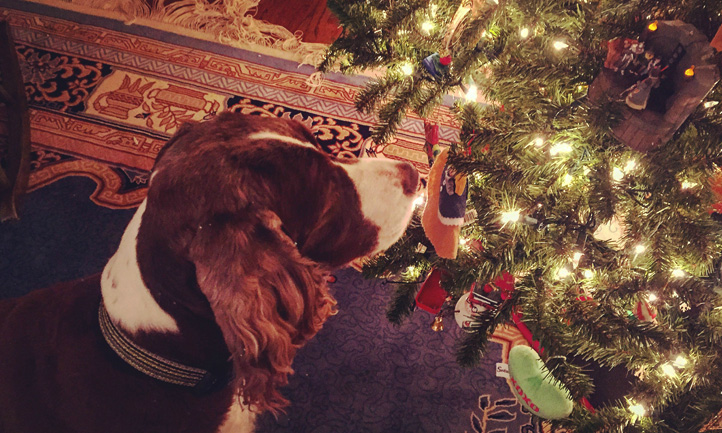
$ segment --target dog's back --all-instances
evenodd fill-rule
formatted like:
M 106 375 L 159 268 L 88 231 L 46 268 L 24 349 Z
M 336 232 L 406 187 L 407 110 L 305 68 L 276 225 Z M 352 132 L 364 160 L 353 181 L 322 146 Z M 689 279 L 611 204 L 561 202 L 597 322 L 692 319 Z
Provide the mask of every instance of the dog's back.
M 98 307 L 101 301 L 99 276 L 32 292 L 23 298 L 0 301 L 0 433 L 120 432 L 213 432 L 223 421 L 231 401 L 231 389 L 196 396 L 191 390 L 180 391 L 174 385 L 159 383 L 154 379 L 140 374 L 121 360 L 105 343 L 98 322 Z

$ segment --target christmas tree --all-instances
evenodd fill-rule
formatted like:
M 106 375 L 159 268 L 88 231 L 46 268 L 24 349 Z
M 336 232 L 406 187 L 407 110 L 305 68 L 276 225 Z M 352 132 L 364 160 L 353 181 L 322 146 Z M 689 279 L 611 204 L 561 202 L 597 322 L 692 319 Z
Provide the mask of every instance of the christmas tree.
M 412 111 L 429 121 L 429 160 L 435 164 L 429 176 L 427 206 L 418 212 L 404 237 L 382 256 L 366 264 L 365 273 L 397 283 L 387 316 L 397 323 L 413 312 L 429 272 L 441 284 L 440 317 L 451 315 L 459 298 L 477 308 L 456 351 L 459 364 L 472 367 L 483 355 L 489 337 L 501 324 L 514 323 L 527 331 L 543 363 L 543 379 L 563 390 L 574 403 L 572 414 L 549 415 L 553 426 L 580 432 L 697 432 L 722 409 L 722 223 L 719 218 L 722 153 L 722 90 L 719 84 L 721 4 L 720 0 L 565 0 L 328 0 L 328 7 L 338 16 L 344 31 L 330 48 L 320 69 L 353 73 L 369 69 L 381 71 L 358 96 L 357 109 L 379 114 L 373 137 L 379 143 L 390 139 L 407 112 Z M 440 153 L 433 138 L 433 111 L 448 94 L 467 95 L 454 102 L 461 130 L 459 141 Z M 593 400 L 609 382 L 601 377 L 624 379 L 607 398 Z M 524 354 L 515 365 L 532 366 L 536 361 Z

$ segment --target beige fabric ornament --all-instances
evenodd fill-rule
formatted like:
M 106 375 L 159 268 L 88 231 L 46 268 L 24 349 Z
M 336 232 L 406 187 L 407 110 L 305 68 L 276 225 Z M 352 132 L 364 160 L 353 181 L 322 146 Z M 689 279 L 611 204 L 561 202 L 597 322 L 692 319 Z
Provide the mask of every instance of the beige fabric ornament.
M 615 215 L 607 222 L 598 226 L 593 235 L 595 239 L 602 241 L 607 241 L 611 243 L 614 248 L 622 248 L 622 239 L 626 231 L 626 226 L 623 220 Z

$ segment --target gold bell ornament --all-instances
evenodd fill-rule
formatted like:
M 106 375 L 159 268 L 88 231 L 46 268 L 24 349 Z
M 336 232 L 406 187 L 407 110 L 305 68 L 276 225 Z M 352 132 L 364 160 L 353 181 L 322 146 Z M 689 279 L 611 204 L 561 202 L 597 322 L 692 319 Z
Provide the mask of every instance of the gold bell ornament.
M 442 316 L 439 315 L 434 318 L 433 324 L 432 322 L 431 328 L 433 331 L 438 332 L 443 331 L 444 327 L 443 326 L 443 320 Z

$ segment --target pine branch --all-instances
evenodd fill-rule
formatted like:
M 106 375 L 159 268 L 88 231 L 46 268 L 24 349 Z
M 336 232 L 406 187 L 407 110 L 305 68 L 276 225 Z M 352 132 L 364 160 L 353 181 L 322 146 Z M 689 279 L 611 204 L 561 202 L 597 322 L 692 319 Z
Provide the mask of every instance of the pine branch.
M 413 312 L 415 308 L 415 297 L 419 289 L 419 284 L 408 283 L 406 284 L 398 284 L 396 289 L 393 293 L 392 298 L 387 307 L 386 316 L 389 321 L 390 322 L 396 325 L 401 325 L 405 319 L 409 317 Z

